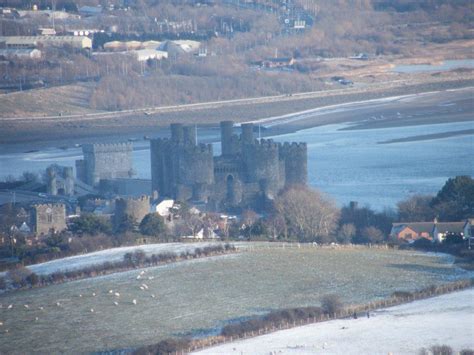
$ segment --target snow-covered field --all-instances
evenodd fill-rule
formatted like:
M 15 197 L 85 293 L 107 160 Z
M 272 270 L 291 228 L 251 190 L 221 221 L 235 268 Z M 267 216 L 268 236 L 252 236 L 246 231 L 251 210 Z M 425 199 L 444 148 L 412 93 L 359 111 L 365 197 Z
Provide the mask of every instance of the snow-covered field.
M 201 354 L 383 354 L 416 354 L 423 347 L 428 348 L 433 345 L 450 345 L 456 352 L 465 349 L 474 349 L 474 288 L 462 291 L 373 312 L 369 318 L 347 319 L 309 325 L 281 331 L 250 339 L 208 349 L 197 353 Z
M 143 250 L 147 255 L 164 253 L 167 252 L 173 252 L 178 254 L 187 251 L 192 252 L 197 248 L 202 248 L 208 246 L 221 244 L 218 242 L 199 242 L 197 243 L 178 243 L 152 244 L 136 246 L 114 248 L 91 253 L 68 257 L 28 266 L 29 269 L 38 274 L 50 274 L 58 271 L 62 271 L 80 269 L 89 266 L 99 264 L 106 262 L 113 262 L 122 260 L 125 254 L 131 252 L 138 250 Z

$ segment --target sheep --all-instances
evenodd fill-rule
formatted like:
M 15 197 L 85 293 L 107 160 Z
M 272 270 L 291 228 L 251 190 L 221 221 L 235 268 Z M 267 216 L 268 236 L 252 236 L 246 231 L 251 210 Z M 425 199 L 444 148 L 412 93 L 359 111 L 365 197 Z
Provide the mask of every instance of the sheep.
M 116 292 L 115 291 L 115 296 L 118 297 L 120 297 L 120 293 Z
M 133 299 L 132 302 L 135 306 L 137 303 L 136 299 Z

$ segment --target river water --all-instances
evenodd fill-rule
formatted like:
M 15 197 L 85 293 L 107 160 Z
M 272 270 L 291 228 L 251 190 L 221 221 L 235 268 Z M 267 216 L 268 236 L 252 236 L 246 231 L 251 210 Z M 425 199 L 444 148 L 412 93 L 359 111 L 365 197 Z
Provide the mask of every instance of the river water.
M 394 207 L 397 202 L 414 194 L 435 194 L 449 177 L 460 175 L 474 175 L 474 167 L 472 156 L 474 145 L 474 135 L 457 136 L 439 139 L 422 140 L 388 144 L 379 144 L 379 142 L 406 137 L 464 130 L 474 128 L 474 122 L 462 122 L 458 123 L 437 124 L 403 127 L 356 130 L 340 130 L 349 126 L 344 124 L 322 126 L 273 137 L 277 141 L 291 141 L 308 142 L 308 172 L 310 184 L 333 197 L 341 205 L 353 201 L 358 201 L 360 205 L 369 205 L 373 208 L 380 210 L 386 207 Z M 25 170 L 37 172 L 54 163 L 74 167 L 74 161 L 82 157 L 81 148 L 70 148 L 66 150 L 58 148 L 51 148 L 34 152 L 24 153 L 0 154 L 0 180 L 9 175 L 19 176 Z M 134 166 L 139 178 L 150 178 L 150 154 L 147 140 L 134 142 Z M 217 139 L 218 130 L 202 132 L 207 140 Z M 220 143 L 214 143 L 216 155 L 220 153 Z

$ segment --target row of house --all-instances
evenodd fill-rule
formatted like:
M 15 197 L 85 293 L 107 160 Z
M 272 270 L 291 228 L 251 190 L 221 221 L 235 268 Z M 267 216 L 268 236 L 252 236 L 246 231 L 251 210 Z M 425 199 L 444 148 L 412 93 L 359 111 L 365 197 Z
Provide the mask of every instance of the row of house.
M 390 236 L 404 242 L 413 242 L 416 240 L 423 238 L 431 241 L 440 243 L 444 241 L 448 235 L 459 235 L 466 239 L 474 237 L 474 220 L 470 220 L 459 222 L 439 222 L 435 220 L 432 222 L 411 222 L 393 223 Z

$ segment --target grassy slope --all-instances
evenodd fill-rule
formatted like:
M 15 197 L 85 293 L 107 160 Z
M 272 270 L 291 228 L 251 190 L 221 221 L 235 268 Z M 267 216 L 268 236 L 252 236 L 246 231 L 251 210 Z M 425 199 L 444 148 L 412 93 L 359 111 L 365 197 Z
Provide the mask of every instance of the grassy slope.
M 222 321 L 267 311 L 271 309 L 318 304 L 321 296 L 330 293 L 339 293 L 346 302 L 361 302 L 391 294 L 395 290 L 413 290 L 433 284 L 438 284 L 456 274 L 450 263 L 428 256 L 410 252 L 374 250 L 324 250 L 308 247 L 299 249 L 259 249 L 235 255 L 188 262 L 148 269 L 146 276 L 154 276 L 153 280 L 135 280 L 139 271 L 134 271 L 0 296 L 0 303 L 4 305 L 14 304 L 13 310 L 0 309 L 0 317 L 9 333 L 0 333 L 0 351 L 12 351 L 27 352 L 32 350 L 48 352 L 65 350 L 86 351 L 134 346 L 155 343 L 161 339 L 199 329 L 208 329 L 220 325 Z M 150 289 L 144 292 L 138 288 L 144 281 Z M 120 293 L 120 297 L 116 298 L 107 292 L 111 289 Z M 29 304 L 29 309 L 24 308 L 22 304 Z M 137 305 L 132 304 L 133 299 L 137 299 Z M 117 299 L 119 306 L 113 304 Z

